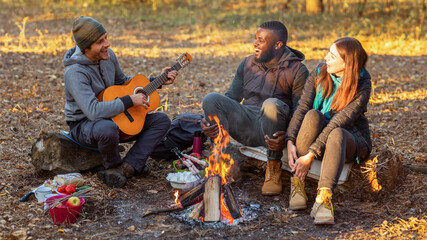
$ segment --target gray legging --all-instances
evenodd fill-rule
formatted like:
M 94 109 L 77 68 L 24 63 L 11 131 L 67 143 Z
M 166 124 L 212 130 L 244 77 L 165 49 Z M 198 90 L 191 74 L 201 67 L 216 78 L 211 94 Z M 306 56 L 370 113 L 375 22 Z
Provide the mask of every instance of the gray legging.
M 335 128 L 328 136 L 322 161 L 320 177 L 318 185 L 318 188 L 325 187 L 332 189 L 336 187 L 340 175 L 344 165 L 346 163 L 355 161 L 357 147 L 356 142 L 352 134 L 344 128 Z M 326 125 L 326 120 L 324 116 L 320 111 L 312 109 L 305 116 L 297 136 L 296 143 L 297 152 L 298 156 L 302 156 L 308 153 L 309 148 Z
M 286 131 L 290 109 L 288 105 L 282 101 L 275 98 L 269 98 L 264 101 L 262 106 L 243 105 L 236 101 L 226 96 L 215 93 L 210 93 L 203 98 L 203 109 L 206 116 L 216 115 L 219 119 L 221 124 L 229 133 L 232 138 L 241 143 L 248 146 L 262 146 L 267 147 L 264 137 L 267 134 L 270 138 L 276 131 Z M 283 155 L 283 151 L 272 151 L 268 150 L 268 159 L 271 161 L 276 161 L 281 159 Z

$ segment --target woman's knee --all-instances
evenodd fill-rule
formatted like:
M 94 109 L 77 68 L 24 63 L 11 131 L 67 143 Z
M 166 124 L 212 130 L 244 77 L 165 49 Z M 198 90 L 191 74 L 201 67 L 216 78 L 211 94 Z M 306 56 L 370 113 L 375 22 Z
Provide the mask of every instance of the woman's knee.
M 307 119 L 307 121 L 314 122 L 312 121 L 317 122 L 324 121 L 324 116 L 320 111 L 315 109 L 312 109 L 308 111 L 305 116 L 304 119 Z
M 342 128 L 334 128 L 330 133 L 327 140 L 326 146 L 329 147 L 334 147 L 343 146 L 345 142 L 345 138 L 346 136 L 345 132 L 346 130 Z

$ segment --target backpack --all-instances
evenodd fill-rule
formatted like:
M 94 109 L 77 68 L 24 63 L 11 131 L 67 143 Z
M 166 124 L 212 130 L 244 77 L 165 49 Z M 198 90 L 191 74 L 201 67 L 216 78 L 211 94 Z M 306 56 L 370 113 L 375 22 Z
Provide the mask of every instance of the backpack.
M 150 155 L 151 158 L 156 159 L 163 159 L 174 160 L 179 158 L 171 150 L 176 146 L 181 152 L 192 146 L 195 134 L 198 131 L 202 132 L 202 147 L 207 138 L 205 135 L 204 135 L 200 125 L 201 120 L 205 117 L 201 114 L 183 113 L 174 118 L 169 129 L 159 144 L 158 144 Z

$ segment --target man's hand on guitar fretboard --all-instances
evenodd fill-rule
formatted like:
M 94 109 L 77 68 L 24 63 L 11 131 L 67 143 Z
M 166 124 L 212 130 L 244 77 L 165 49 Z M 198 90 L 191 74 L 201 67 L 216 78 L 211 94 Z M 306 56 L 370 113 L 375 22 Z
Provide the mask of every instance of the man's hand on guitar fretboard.
M 178 74 L 178 71 L 175 70 L 171 71 L 170 72 L 171 68 L 172 67 L 167 67 L 162 69 L 162 74 L 168 71 L 170 71 L 167 74 L 168 80 L 163 83 L 163 85 L 169 85 L 173 83 Z

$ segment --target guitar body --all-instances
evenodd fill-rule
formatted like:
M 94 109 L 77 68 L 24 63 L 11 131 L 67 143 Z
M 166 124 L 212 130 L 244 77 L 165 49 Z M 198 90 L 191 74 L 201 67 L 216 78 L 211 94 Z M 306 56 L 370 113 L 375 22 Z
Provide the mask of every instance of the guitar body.
M 149 105 L 148 110 L 141 106 L 133 106 L 127 109 L 128 114 L 125 112 L 119 114 L 113 117 L 112 119 L 118 126 L 121 132 L 120 139 L 124 140 L 138 134 L 142 129 L 144 125 L 147 113 L 158 108 L 160 104 L 160 97 L 157 91 L 153 91 L 148 97 Z M 117 85 L 111 86 L 106 89 L 97 96 L 100 101 L 111 101 L 117 98 L 120 98 L 127 95 L 131 95 L 143 92 L 144 87 L 151 83 L 144 75 L 138 75 L 127 81 L 124 85 Z
M 120 140 L 126 140 L 141 132 L 145 122 L 145 118 L 148 112 L 157 109 L 160 105 L 160 97 L 156 90 L 164 83 L 168 80 L 167 76 L 169 71 L 175 70 L 177 71 L 188 65 L 191 62 L 192 58 L 188 53 L 182 53 L 176 60 L 177 62 L 168 71 L 164 72 L 154 80 L 151 83 L 145 76 L 137 75 L 122 85 L 116 85 L 108 87 L 97 96 L 99 101 L 111 101 L 124 96 L 138 94 L 145 94 L 149 103 L 149 107 L 146 109 L 142 106 L 132 106 L 123 112 L 111 118 L 116 123 L 120 130 Z

